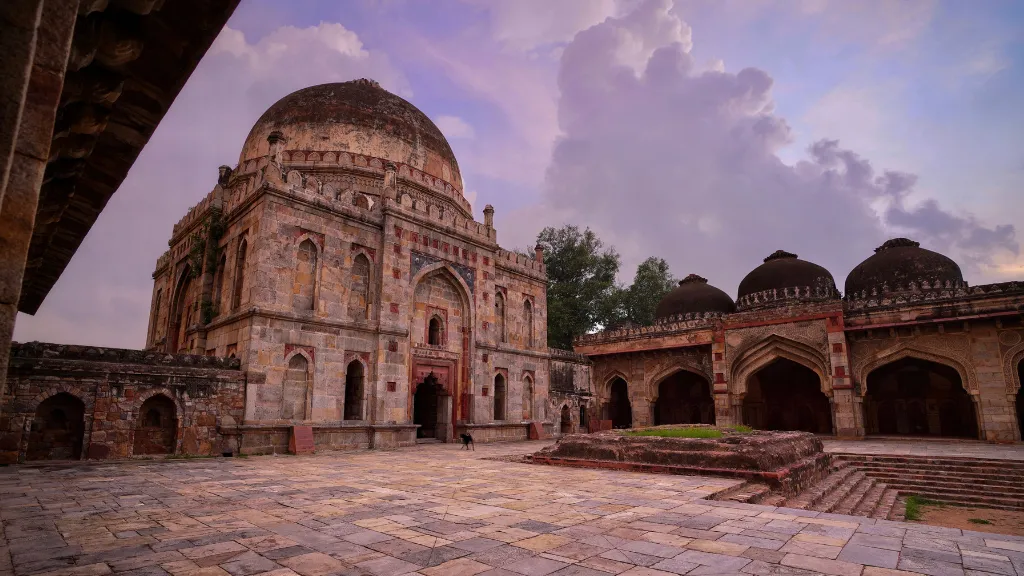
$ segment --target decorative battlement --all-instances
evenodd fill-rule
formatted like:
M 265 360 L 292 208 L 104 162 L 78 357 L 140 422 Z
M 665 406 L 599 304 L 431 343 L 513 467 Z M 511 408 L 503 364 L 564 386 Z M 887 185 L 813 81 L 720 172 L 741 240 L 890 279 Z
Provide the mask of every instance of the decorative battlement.
M 386 159 L 343 152 L 324 152 L 292 150 L 282 152 L 282 162 L 288 169 L 295 168 L 315 169 L 329 167 L 351 168 L 376 172 L 383 176 L 389 164 L 395 167 L 397 178 L 422 187 L 442 196 L 453 202 L 468 215 L 472 213 L 472 207 L 459 190 L 450 183 L 403 163 L 397 163 Z M 245 162 L 243 172 L 254 170 L 259 158 Z
M 942 302 L 999 296 L 1024 296 L 1024 282 L 1016 281 L 997 283 L 968 287 L 967 282 L 937 281 L 933 283 L 923 281 L 919 283 L 911 282 L 904 288 L 898 287 L 892 289 L 885 284 L 880 288 L 873 288 L 869 294 L 866 290 L 856 294 L 849 295 L 843 300 L 847 310 L 858 310 L 925 303 Z
M 654 326 L 629 326 L 580 336 L 574 340 L 574 346 L 601 344 L 633 339 L 675 335 L 684 332 L 698 330 L 704 330 L 713 328 L 721 322 L 726 314 L 719 312 L 707 312 L 703 313 L 691 313 L 673 316 L 659 320 Z
M 220 203 L 216 197 L 216 190 L 212 190 L 199 202 L 190 208 L 184 217 L 181 218 L 174 226 L 172 230 L 172 238 L 176 238 L 181 233 L 188 229 L 197 222 L 201 221 L 207 215 L 211 208 L 220 208 Z
M 816 281 L 814 286 L 793 287 L 782 289 L 772 289 L 745 295 L 736 301 L 738 311 L 743 311 L 766 307 L 774 306 L 794 301 L 805 302 L 812 302 L 841 299 L 841 295 L 830 278 L 820 277 Z M 781 250 L 768 258 L 787 258 L 791 256 L 776 256 Z
M 546 275 L 546 267 L 544 263 L 535 259 L 534 257 L 523 254 L 517 252 L 500 249 L 496 253 L 495 266 L 498 267 L 520 272 L 531 276 Z
M 33 359 L 81 361 L 157 366 L 240 370 L 240 359 L 197 355 L 170 354 L 137 350 L 77 345 L 70 345 L 40 342 L 14 343 L 11 347 L 11 359 Z
M 570 351 L 557 348 L 548 348 L 549 355 L 552 359 L 581 364 L 592 364 L 592 362 L 586 355 Z

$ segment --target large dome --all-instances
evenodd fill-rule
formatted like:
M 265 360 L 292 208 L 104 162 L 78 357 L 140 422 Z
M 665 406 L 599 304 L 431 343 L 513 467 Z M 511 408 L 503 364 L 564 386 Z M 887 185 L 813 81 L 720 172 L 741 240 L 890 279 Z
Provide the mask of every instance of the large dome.
M 741 308 L 778 303 L 788 300 L 819 300 L 840 298 L 832 275 L 822 266 L 800 259 L 794 254 L 779 250 L 764 259 L 763 263 L 746 275 L 739 285 L 737 302 Z
M 361 79 L 342 83 L 323 84 L 302 89 L 285 96 L 269 108 L 251 129 L 240 154 L 240 163 L 269 153 L 268 136 L 276 130 L 286 139 L 285 150 L 311 152 L 348 152 L 404 164 L 447 182 L 462 193 L 463 185 L 455 156 L 441 131 L 424 113 L 405 100 L 385 90 L 372 80 Z
M 870 296 L 874 290 L 879 294 L 886 292 L 896 293 L 918 289 L 959 288 L 965 285 L 960 268 L 953 260 L 939 253 L 922 248 L 918 242 L 903 238 L 890 239 L 876 249 L 874 254 L 862 262 L 851 271 L 846 280 L 845 290 L 848 297 Z
M 655 319 L 663 319 L 679 316 L 702 314 L 710 312 L 717 313 L 730 313 L 735 311 L 735 305 L 730 296 L 723 291 L 708 284 L 706 279 L 696 275 L 692 274 L 679 282 L 678 286 L 666 294 L 657 305 L 655 312 Z

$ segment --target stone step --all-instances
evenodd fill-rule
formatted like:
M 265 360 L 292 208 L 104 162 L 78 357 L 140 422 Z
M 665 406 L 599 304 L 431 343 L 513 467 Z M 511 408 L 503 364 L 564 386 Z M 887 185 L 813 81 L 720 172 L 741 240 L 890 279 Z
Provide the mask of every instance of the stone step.
M 944 491 L 936 491 L 923 487 L 918 488 L 894 487 L 899 492 L 901 496 L 916 495 L 920 497 L 949 504 L 966 505 L 985 508 L 993 508 L 1009 510 L 1024 510 L 1024 498 L 1017 498 L 972 494 L 955 494 Z
M 760 503 L 762 499 L 768 497 L 771 493 L 770 487 L 764 484 L 755 482 L 746 482 L 734 488 L 717 494 L 715 499 L 745 503 Z
M 1019 491 L 1024 490 L 1024 477 L 1009 478 L 980 474 L 943 474 L 914 470 L 899 470 L 856 466 L 857 468 L 876 478 L 885 479 L 928 480 L 963 483 L 968 482 L 972 484 L 1014 489 Z
M 873 470 L 892 473 L 971 478 L 999 480 L 1014 483 L 1024 482 L 1024 471 L 1009 470 L 1003 471 L 980 468 L 962 467 L 920 466 L 912 464 L 904 464 L 900 465 L 866 462 L 849 462 L 848 464 L 862 470 Z
M 881 476 L 868 471 L 867 475 L 897 488 L 908 487 L 927 487 L 934 490 L 943 490 L 955 493 L 970 493 L 982 495 L 986 494 L 1011 497 L 1024 495 L 1024 486 L 1017 486 L 995 485 L 987 482 L 964 479 L 946 478 L 931 478 L 916 476 L 889 475 Z
M 904 456 L 886 456 L 834 453 L 833 458 L 843 461 L 865 465 L 892 465 L 900 468 L 911 467 L 926 469 L 966 471 L 978 471 L 982 470 L 1006 473 L 1013 471 L 1024 471 L 1024 462 L 1020 461 L 964 457 L 956 458 L 949 457 L 943 458 Z
M 889 511 L 887 519 L 895 521 L 905 521 L 905 498 L 899 495 L 896 499 L 891 510 Z
M 864 499 L 867 494 L 875 485 L 875 480 L 866 475 L 857 482 L 846 496 L 836 503 L 836 505 L 830 512 L 849 515 Z
M 882 496 L 874 509 L 871 513 L 869 517 L 879 519 L 889 519 L 899 498 L 899 494 L 897 490 L 886 487 Z
M 809 509 L 825 512 L 832 512 L 836 508 L 856 489 L 859 484 L 867 478 L 863 472 L 855 470 L 833 489 L 828 492 L 818 503 Z
M 840 463 L 834 467 L 831 473 L 821 481 L 803 491 L 799 494 L 786 500 L 785 506 L 793 508 L 806 509 L 810 509 L 819 502 L 832 490 L 841 483 L 851 474 L 856 471 L 852 468 L 844 463 Z
M 859 516 L 870 517 L 878 506 L 887 488 L 886 484 L 874 480 L 871 487 L 864 495 L 860 502 L 855 506 L 851 508 L 849 514 Z

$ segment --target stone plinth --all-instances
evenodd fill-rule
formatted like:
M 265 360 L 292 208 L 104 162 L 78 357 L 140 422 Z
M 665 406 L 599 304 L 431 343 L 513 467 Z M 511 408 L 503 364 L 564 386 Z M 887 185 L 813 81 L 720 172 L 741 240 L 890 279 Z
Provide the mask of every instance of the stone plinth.
M 614 430 L 585 435 L 579 434 L 564 436 L 557 443 L 534 454 L 532 458 L 535 463 L 614 469 L 661 473 L 739 477 L 768 484 L 774 491 L 785 494 L 794 494 L 823 477 L 827 472 L 831 458 L 824 452 L 821 440 L 813 434 L 801 432 L 778 432 L 756 431 L 741 433 L 728 429 L 719 429 L 724 435 L 719 438 L 671 438 L 625 435 L 622 431 Z

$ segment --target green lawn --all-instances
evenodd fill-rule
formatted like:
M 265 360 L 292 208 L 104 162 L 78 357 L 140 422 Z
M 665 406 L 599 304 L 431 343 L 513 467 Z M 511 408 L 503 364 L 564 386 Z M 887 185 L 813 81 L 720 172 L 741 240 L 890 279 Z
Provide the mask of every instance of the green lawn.
M 684 428 L 655 429 L 628 431 L 623 433 L 628 436 L 635 436 L 675 438 L 719 438 L 723 435 L 721 431 L 711 428 L 705 428 L 688 427 Z

